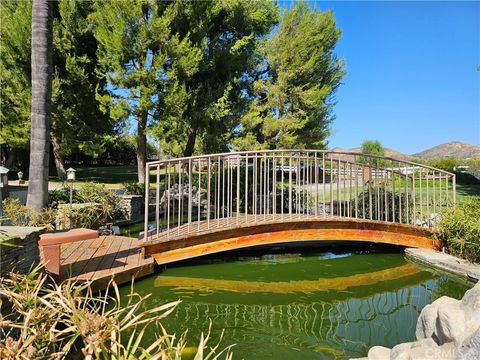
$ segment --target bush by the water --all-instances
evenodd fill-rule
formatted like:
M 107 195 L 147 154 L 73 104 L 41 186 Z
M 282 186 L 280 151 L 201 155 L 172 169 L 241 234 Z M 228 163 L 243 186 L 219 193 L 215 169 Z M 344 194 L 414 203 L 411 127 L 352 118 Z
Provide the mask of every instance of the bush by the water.
M 8 276 L 0 278 L 0 297 L 10 309 L 9 315 L 0 314 L 0 359 L 129 359 L 180 359 L 188 352 L 195 354 L 196 360 L 225 358 L 231 359 L 230 347 L 220 351 L 218 344 L 212 347 L 208 346 L 209 333 L 201 338 L 197 347 L 186 347 L 186 335 L 176 336 L 168 333 L 162 326 L 160 320 L 172 313 L 179 301 L 164 304 L 155 308 L 147 309 L 146 301 L 150 295 L 142 296 L 133 292 L 133 287 L 127 299 L 121 299 L 117 286 L 112 281 L 110 291 L 104 294 L 92 295 L 89 283 L 79 284 L 68 282 L 58 285 L 42 272 L 42 267 L 38 267 L 29 274 L 23 275 L 12 273 Z M 147 342 L 145 336 L 147 329 L 156 330 L 156 335 Z
M 74 206 L 71 210 L 69 206 L 65 206 L 56 208 L 57 204 L 67 203 L 66 199 L 67 197 L 69 202 L 69 189 L 58 190 L 53 193 L 52 199 L 55 199 L 55 207 L 50 207 L 40 211 L 36 211 L 29 208 L 24 205 L 17 200 L 8 198 L 3 201 L 4 212 L 6 216 L 14 226 L 44 226 L 51 230 L 58 226 L 61 228 L 76 227 L 98 228 L 100 226 L 122 216 L 122 210 L 120 197 L 100 184 L 92 183 L 87 183 L 74 192 L 74 204 L 82 203 L 86 205 L 80 207 Z
M 448 252 L 453 255 L 461 257 L 473 262 L 480 262 L 480 197 L 471 197 L 456 206 L 456 208 L 447 210 L 443 213 L 440 221 L 437 226 L 438 232 L 436 236 L 440 239 Z

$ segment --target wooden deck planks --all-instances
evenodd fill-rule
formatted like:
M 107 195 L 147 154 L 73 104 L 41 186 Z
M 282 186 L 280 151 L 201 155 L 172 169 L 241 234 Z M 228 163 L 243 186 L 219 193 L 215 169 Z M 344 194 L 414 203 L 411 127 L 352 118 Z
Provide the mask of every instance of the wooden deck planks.
M 132 277 L 137 278 L 151 274 L 154 270 L 154 261 L 152 257 L 144 259 L 141 255 L 141 250 L 138 246 L 138 239 L 119 236 L 103 236 L 96 239 L 80 241 L 67 244 L 62 246 L 61 261 L 61 280 L 84 281 L 93 281 L 92 286 L 94 290 L 101 290 L 105 288 L 112 277 L 114 277 L 117 284 L 121 284 L 130 281 Z

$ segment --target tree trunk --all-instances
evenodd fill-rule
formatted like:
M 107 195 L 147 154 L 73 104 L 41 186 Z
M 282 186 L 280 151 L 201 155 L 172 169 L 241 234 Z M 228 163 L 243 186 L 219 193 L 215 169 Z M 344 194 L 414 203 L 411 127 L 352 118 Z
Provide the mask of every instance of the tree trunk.
M 8 155 L 6 159 L 5 166 L 6 168 L 11 169 L 12 166 L 14 162 L 16 154 L 16 149 L 11 149 L 8 153 Z
M 194 152 L 197 130 L 192 128 L 189 130 L 187 143 L 184 152 L 184 157 L 192 156 L 193 152 Z
M 29 180 L 27 202 L 27 206 L 39 211 L 46 206 L 48 198 L 49 143 L 52 84 L 52 18 L 53 2 L 48 0 L 33 0 L 32 11 L 31 61 L 31 77 L 32 83 L 31 106 L 31 128 L 30 153 Z
M 138 183 L 144 183 L 146 178 L 146 145 L 147 143 L 145 129 L 146 131 L 147 117 L 147 111 L 142 111 L 138 117 L 137 138 L 137 159 Z
M 59 180 L 64 181 L 68 178 L 66 173 L 64 156 L 61 154 L 60 149 L 60 143 L 57 137 L 53 135 L 51 139 L 52 143 L 52 147 L 57 175 Z

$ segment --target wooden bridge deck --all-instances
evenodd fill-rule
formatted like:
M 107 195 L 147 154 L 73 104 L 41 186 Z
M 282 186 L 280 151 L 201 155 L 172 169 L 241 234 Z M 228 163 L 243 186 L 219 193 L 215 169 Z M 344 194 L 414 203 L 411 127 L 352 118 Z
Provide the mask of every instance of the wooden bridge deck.
M 102 236 L 95 239 L 79 241 L 61 245 L 60 261 L 61 265 L 61 280 L 70 279 L 74 281 L 93 281 L 93 290 L 103 290 L 113 276 L 117 284 L 121 284 L 130 282 L 132 278 L 139 278 L 153 273 L 154 269 L 154 263 L 153 258 L 143 258 L 141 250 L 138 246 L 139 240 L 134 238 L 119 236 Z

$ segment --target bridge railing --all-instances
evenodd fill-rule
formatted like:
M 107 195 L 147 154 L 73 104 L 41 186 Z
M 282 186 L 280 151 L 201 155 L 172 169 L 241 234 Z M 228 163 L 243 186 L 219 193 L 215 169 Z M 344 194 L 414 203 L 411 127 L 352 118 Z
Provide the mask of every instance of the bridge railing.
M 313 150 L 263 150 L 204 155 L 151 162 L 147 164 L 146 196 L 144 241 L 161 240 L 193 233 L 209 232 L 218 229 L 296 219 L 345 217 L 385 221 L 431 228 L 438 219 L 441 210 L 455 205 L 455 174 L 425 165 L 384 157 L 354 153 Z

